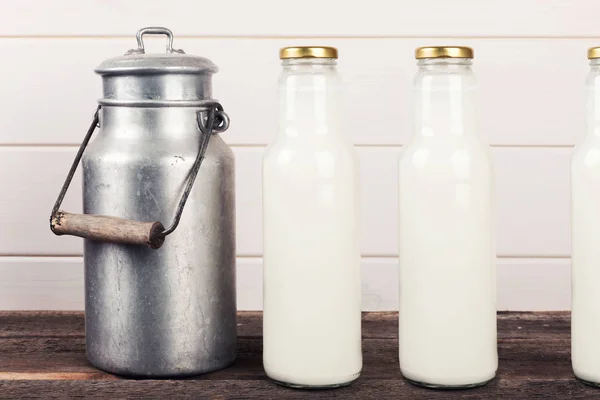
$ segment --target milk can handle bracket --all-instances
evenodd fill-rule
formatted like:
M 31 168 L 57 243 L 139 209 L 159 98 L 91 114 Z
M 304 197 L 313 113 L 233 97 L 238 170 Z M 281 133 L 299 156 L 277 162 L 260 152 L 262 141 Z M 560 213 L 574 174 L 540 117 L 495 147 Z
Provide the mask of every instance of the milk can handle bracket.
M 202 109 L 197 112 L 197 122 L 198 128 L 202 134 L 200 138 L 199 152 L 188 176 L 183 194 L 178 204 L 172 224 L 166 230 L 160 222 L 144 222 L 100 215 L 72 214 L 59 210 L 77 168 L 94 131 L 99 124 L 99 112 L 102 106 L 98 106 L 88 131 L 79 149 L 53 208 L 50 219 L 51 230 L 57 235 L 71 235 L 89 239 L 116 243 L 137 244 L 147 245 L 154 249 L 160 248 L 164 242 L 165 238 L 177 228 L 186 203 L 205 155 L 210 138 L 214 134 L 223 132 L 229 127 L 229 119 L 219 102 L 210 101 L 205 103 Z
M 177 228 L 186 202 L 191 191 L 202 162 L 204 159 L 210 138 L 214 134 L 221 133 L 228 129 L 229 125 L 229 116 L 224 112 L 221 104 L 213 101 L 208 108 L 208 112 L 199 111 L 197 114 L 197 125 L 202 134 L 200 140 L 199 152 L 188 177 L 185 189 L 178 205 L 173 222 L 168 228 L 163 231 L 163 235 L 165 236 L 171 233 Z
M 168 29 L 163 27 L 148 27 L 140 29 L 136 34 L 136 37 L 138 48 L 129 50 L 125 55 L 140 54 L 145 54 L 145 48 L 143 40 L 143 35 L 148 34 L 163 34 L 167 36 L 166 53 L 171 53 L 186 54 L 182 49 L 173 49 L 173 36 L 172 31 Z

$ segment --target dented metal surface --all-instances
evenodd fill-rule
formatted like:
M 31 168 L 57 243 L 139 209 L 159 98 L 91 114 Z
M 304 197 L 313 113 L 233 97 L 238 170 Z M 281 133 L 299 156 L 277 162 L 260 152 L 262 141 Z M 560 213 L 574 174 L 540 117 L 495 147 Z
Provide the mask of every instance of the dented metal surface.
M 118 374 L 145 377 L 170 377 L 192 375 L 222 368 L 234 362 L 236 351 L 235 229 L 234 158 L 232 151 L 218 135 L 212 135 L 203 162 L 177 228 L 158 250 L 142 246 L 85 240 L 86 344 L 88 358 L 95 367 Z M 84 213 L 106 215 L 139 221 L 171 221 L 198 152 L 201 134 L 197 125 L 197 113 L 204 101 L 212 100 L 211 79 L 214 68 L 204 68 L 207 60 L 197 57 L 204 64 L 190 70 L 194 57 L 186 56 L 187 69 L 169 68 L 169 56 L 176 66 L 181 53 L 173 52 L 161 56 L 160 68 L 150 68 L 152 57 L 138 63 L 144 68 L 112 71 L 103 63 L 104 98 L 100 116 L 100 129 L 82 157 Z M 140 52 L 121 57 L 144 57 Z

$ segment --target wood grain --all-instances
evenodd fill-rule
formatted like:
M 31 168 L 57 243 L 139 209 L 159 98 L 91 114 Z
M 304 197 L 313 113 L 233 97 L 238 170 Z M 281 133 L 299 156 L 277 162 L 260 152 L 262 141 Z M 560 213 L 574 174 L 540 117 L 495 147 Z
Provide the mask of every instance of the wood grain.
M 18 312 L 0 311 L 0 338 L 49 337 L 84 337 L 84 326 L 83 313 L 76 311 L 24 311 Z M 503 339 L 533 339 L 543 336 L 558 339 L 570 339 L 570 312 L 498 312 L 498 338 Z M 362 316 L 363 338 L 393 339 L 397 337 L 398 329 L 398 312 L 364 312 Z M 262 337 L 262 313 L 253 311 L 240 311 L 238 315 L 238 336 L 243 337 Z
M 95 240 L 101 241 L 139 245 L 146 245 L 154 249 L 160 248 L 164 242 L 165 238 L 162 234 L 165 228 L 160 222 L 143 222 L 102 215 L 73 214 L 62 211 L 58 211 L 51 219 L 51 229 L 57 235 L 70 235 Z
M 412 400 L 487 399 L 529 400 L 534 399 L 581 399 L 592 400 L 598 398 L 598 390 L 586 386 L 574 380 L 538 381 L 525 381 L 496 380 L 485 387 L 464 391 L 448 392 L 427 390 L 415 387 L 400 379 L 368 381 L 358 379 L 352 386 L 329 391 L 299 391 L 281 388 L 269 381 L 251 381 L 229 380 L 214 381 L 198 380 L 166 381 L 137 381 L 129 380 L 107 381 L 17 381 L 0 383 L 0 392 L 7 398 L 40 398 L 39 393 L 44 393 L 43 398 L 52 398 L 79 397 L 89 399 L 155 398 L 206 399 L 342 399 L 383 400 L 381 399 Z
M 37 375 L 49 372 L 64 375 L 59 379 L 80 379 L 83 374 L 95 375 L 95 379 L 112 379 L 112 375 L 100 372 L 89 365 L 85 358 L 85 342 L 83 338 L 42 339 L 38 338 L 30 339 L 10 339 L 0 340 L 0 379 L 8 379 L 15 374 L 22 376 L 29 373 L 34 375 L 31 379 L 37 379 Z M 547 340 L 543 349 L 537 348 L 538 344 L 527 340 L 499 340 L 500 372 L 503 376 L 515 379 L 543 379 L 550 375 L 554 378 L 567 379 L 571 374 L 568 348 L 564 348 L 565 342 L 558 340 Z M 363 342 L 363 371 L 360 379 L 394 379 L 402 377 L 398 366 L 398 339 L 373 339 L 365 338 Z M 260 338 L 242 338 L 238 342 L 238 358 L 235 364 L 227 369 L 203 375 L 195 379 L 267 379 L 262 367 L 262 343 Z M 532 361 L 531 356 L 537 358 Z
M 570 319 L 568 313 L 560 312 L 544 313 L 498 313 L 499 350 L 500 364 L 497 378 L 485 387 L 470 390 L 450 392 L 426 390 L 412 386 L 403 380 L 398 366 L 397 313 L 363 313 L 363 371 L 359 380 L 349 387 L 327 391 L 299 391 L 278 387 L 267 378 L 262 367 L 262 318 L 260 312 L 241 312 L 238 316 L 239 331 L 238 358 L 235 364 L 227 369 L 183 380 L 127 380 L 98 370 L 90 366 L 86 361 L 83 316 L 80 312 L 0 312 L 0 398 L 55 398 L 74 397 L 97 398 L 157 398 L 256 399 L 324 399 L 335 398 L 358 399 L 519 399 L 552 398 L 593 399 L 600 395 L 598 391 L 575 380 L 571 371 L 569 333 Z

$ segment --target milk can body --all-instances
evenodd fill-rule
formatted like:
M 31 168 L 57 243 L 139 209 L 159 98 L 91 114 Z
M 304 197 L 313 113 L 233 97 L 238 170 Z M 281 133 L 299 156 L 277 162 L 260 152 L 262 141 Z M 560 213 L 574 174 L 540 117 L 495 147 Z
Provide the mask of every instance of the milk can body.
M 571 322 L 572 364 L 575 376 L 589 384 L 600 386 L 600 248 L 599 244 L 600 236 L 600 48 L 593 48 L 587 53 L 590 60 L 590 71 L 587 78 L 587 134 L 582 142 L 576 146 L 571 163 L 571 205 L 572 227 L 572 318 Z
M 281 384 L 294 387 L 333 387 L 346 385 L 358 378 L 362 366 L 361 343 L 361 304 L 357 157 L 349 140 L 341 129 L 340 112 L 340 84 L 336 69 L 337 50 L 330 48 L 292 48 L 282 50 L 283 68 L 279 82 L 280 114 L 280 130 L 277 139 L 269 146 L 263 161 L 264 297 L 264 367 L 268 376 Z
M 235 232 L 234 158 L 231 150 L 216 133 L 211 137 L 202 163 L 177 227 L 160 248 L 86 239 L 84 245 L 86 350 L 89 361 L 96 367 L 117 374 L 142 377 L 175 377 L 197 374 L 222 368 L 234 362 L 236 351 Z M 103 97 L 100 101 L 99 130 L 83 155 L 83 202 L 85 214 L 95 214 L 139 221 L 173 221 L 188 177 L 198 153 L 201 135 L 198 126 L 198 114 L 205 102 L 212 99 L 211 78 L 217 67 L 207 59 L 187 55 L 171 48 L 172 36 L 167 29 L 150 28 L 148 32 L 168 34 L 169 44 L 167 54 L 144 54 L 142 38 L 143 31 L 138 32 L 138 50 L 102 63 L 96 71 L 103 79 Z
M 414 135 L 402 151 L 399 166 L 399 357 L 403 376 L 416 384 L 433 387 L 467 387 L 481 385 L 494 377 L 497 367 L 495 288 L 495 257 L 493 213 L 493 172 L 489 149 L 477 132 L 475 109 L 476 84 L 471 68 L 472 49 L 466 48 L 422 48 L 417 50 L 418 70 L 414 82 Z

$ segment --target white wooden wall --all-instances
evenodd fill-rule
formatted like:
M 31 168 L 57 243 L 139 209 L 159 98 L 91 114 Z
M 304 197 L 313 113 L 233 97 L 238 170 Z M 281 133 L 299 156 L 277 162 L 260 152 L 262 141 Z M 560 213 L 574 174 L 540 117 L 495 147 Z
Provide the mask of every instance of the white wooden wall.
M 81 238 L 55 237 L 48 228 L 48 214 L 101 93 L 100 78 L 92 71 L 103 59 L 121 54 L 136 45 L 134 35 L 138 28 L 155 25 L 168 27 L 175 33 L 175 47 L 210 58 L 221 67 L 213 90 L 232 118 L 232 127 L 223 137 L 234 149 L 237 159 L 238 261 L 239 309 L 261 309 L 261 158 L 265 145 L 275 136 L 277 120 L 268 116 L 276 111 L 275 84 L 279 71 L 278 48 L 298 44 L 334 45 L 340 50 L 339 69 L 346 83 L 346 126 L 360 154 L 363 209 L 363 306 L 365 310 L 396 310 L 397 200 L 396 160 L 402 144 L 410 137 L 411 80 L 415 71 L 414 48 L 422 45 L 457 44 L 475 47 L 475 68 L 481 87 L 482 131 L 493 147 L 497 173 L 498 235 L 498 307 L 502 310 L 558 310 L 570 308 L 569 161 L 573 146 L 584 134 L 583 84 L 587 71 L 586 48 L 600 44 L 600 3 L 593 0 L 452 0 L 372 0 L 368 2 L 309 0 L 294 2 L 271 0 L 169 1 L 119 0 L 0 0 L 0 309 L 81 309 L 83 305 Z M 78 177 L 64 208 L 80 211 Z M 149 47 L 162 52 L 162 42 L 154 39 Z

